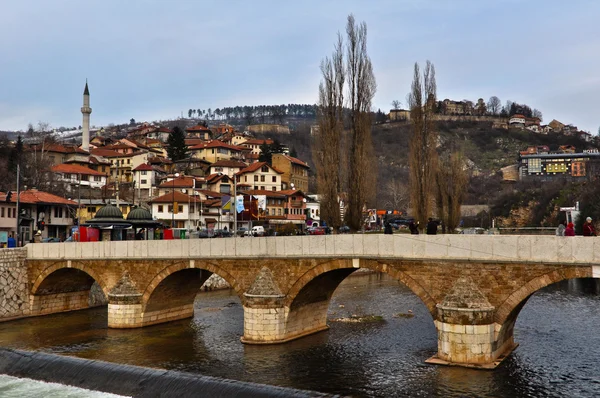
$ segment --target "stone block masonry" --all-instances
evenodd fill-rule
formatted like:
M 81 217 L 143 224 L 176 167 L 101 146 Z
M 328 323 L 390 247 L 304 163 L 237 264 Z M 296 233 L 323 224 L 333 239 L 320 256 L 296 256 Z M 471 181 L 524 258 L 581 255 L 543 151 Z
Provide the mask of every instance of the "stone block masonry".
M 25 316 L 29 315 L 29 294 L 27 272 L 25 264 L 27 254 L 27 250 L 23 248 L 12 248 L 8 249 L 0 249 L 0 319 L 8 319 Z

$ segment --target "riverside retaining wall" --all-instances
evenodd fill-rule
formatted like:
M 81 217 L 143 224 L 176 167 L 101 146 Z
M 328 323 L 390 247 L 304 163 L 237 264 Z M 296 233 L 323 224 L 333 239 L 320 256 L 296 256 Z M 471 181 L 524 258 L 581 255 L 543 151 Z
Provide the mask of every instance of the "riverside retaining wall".
M 0 318 L 14 318 L 29 315 L 29 292 L 27 278 L 27 269 L 25 265 L 27 250 L 23 248 L 11 248 L 9 249 L 0 249 Z

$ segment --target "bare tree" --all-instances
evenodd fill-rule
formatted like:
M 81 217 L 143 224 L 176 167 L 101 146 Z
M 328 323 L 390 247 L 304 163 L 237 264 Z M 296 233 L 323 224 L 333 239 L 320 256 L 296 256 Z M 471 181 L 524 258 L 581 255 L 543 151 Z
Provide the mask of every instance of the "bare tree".
M 412 131 L 409 147 L 410 185 L 411 203 L 415 218 L 424 229 L 427 218 L 431 212 L 431 196 L 433 192 L 436 160 L 437 156 L 436 147 L 438 135 L 434 128 L 434 116 L 436 101 L 436 89 L 435 68 L 431 62 L 427 60 L 422 81 L 418 63 L 415 63 L 413 80 L 409 96 L 410 116 Z
M 443 222 L 446 229 L 452 233 L 457 227 L 460 221 L 461 207 L 465 194 L 468 181 L 468 177 L 463 156 L 459 151 L 439 157 L 438 161 L 435 179 L 436 185 L 436 199 L 437 215 Z
M 501 103 L 500 99 L 496 96 L 492 96 L 488 101 L 487 106 L 487 110 L 490 114 L 495 116 L 499 114 L 501 109 Z
M 341 224 L 339 201 L 340 187 L 340 153 L 341 137 L 343 130 L 343 110 L 344 98 L 343 94 L 345 78 L 343 40 L 340 33 L 331 58 L 326 57 L 321 63 L 321 71 L 323 79 L 319 87 L 318 123 L 319 129 L 315 137 L 315 144 L 313 148 L 313 157 L 316 165 L 317 183 L 317 190 L 321 195 L 321 218 L 336 230 Z
M 354 230 L 360 229 L 363 224 L 363 209 L 369 200 L 374 200 L 376 183 L 374 176 L 376 172 L 370 168 L 373 151 L 371 135 L 371 110 L 372 100 L 376 91 L 376 81 L 373 73 L 372 64 L 367 52 L 367 28 L 366 23 L 356 24 L 354 17 L 351 13 L 348 17 L 346 29 L 347 39 L 346 69 L 348 81 L 348 100 L 350 111 L 350 163 L 348 212 L 346 214 L 346 220 L 349 227 Z
M 394 178 L 387 182 L 385 188 L 390 198 L 386 201 L 385 206 L 388 209 L 405 211 L 409 206 L 410 202 L 409 187 L 407 183 L 397 178 Z
M 394 110 L 396 110 L 400 109 L 401 103 L 399 100 L 393 100 L 391 103 L 392 106 Z
M 543 116 L 541 111 L 537 109 L 534 109 L 532 113 L 532 116 L 535 118 L 539 118 L 541 122 L 543 120 Z

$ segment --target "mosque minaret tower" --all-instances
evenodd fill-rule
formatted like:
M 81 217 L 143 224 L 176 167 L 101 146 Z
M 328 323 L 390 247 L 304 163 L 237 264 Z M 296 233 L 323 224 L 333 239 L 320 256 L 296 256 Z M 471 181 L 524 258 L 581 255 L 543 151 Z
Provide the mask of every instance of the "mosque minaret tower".
M 83 105 L 81 110 L 83 117 L 83 121 L 82 126 L 83 130 L 82 135 L 82 143 L 81 148 L 88 153 L 89 149 L 90 133 L 89 134 L 90 128 L 90 115 L 92 112 L 90 105 L 88 83 L 87 85 L 87 78 L 86 81 L 83 97 Z

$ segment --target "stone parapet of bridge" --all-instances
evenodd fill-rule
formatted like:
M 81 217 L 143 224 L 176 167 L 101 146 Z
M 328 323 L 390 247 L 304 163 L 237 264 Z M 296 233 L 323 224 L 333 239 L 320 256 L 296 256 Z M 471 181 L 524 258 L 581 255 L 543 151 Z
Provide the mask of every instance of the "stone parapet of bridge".
M 509 262 L 536 262 L 570 264 L 600 264 L 600 239 L 584 237 L 565 237 L 525 235 L 521 236 L 483 235 L 413 235 L 350 234 L 346 235 L 281 237 L 264 237 L 213 239 L 130 241 L 72 243 L 58 244 L 54 243 L 34 244 L 27 245 L 27 260 L 59 259 L 145 259 L 234 258 L 373 258 L 434 259 Z

